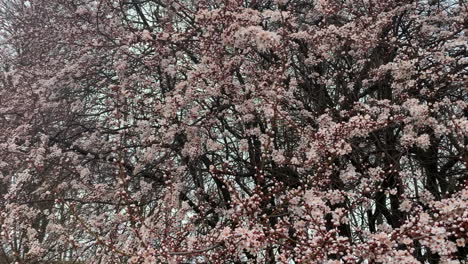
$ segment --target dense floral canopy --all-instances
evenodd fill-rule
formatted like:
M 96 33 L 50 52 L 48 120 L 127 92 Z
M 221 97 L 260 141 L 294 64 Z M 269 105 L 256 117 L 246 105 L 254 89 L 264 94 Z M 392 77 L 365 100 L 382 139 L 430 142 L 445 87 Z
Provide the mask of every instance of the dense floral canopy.
M 181 0 L 0 0 L 0 263 L 51 263 L 58 261 L 93 263 L 462 263 L 467 258 L 468 243 L 468 2 L 461 0 Z

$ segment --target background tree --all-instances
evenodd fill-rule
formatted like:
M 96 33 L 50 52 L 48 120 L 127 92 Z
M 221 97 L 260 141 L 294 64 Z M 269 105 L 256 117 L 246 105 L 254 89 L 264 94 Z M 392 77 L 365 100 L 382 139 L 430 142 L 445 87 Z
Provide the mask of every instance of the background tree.
M 5 262 L 33 263 L 64 260 L 91 263 L 350 263 L 458 263 L 466 259 L 468 130 L 467 77 L 467 3 L 463 1 L 321 1 L 281 0 L 224 1 L 108 0 L 58 0 L 42 1 L 2 0 L 0 8 L 1 23 L 0 156 L 0 209 L 0 254 Z

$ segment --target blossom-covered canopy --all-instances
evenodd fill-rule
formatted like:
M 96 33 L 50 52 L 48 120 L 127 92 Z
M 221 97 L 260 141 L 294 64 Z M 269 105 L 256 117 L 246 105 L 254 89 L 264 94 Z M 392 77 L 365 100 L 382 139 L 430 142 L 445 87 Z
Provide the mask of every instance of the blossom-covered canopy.
M 468 3 L 464 0 L 153 0 L 0 0 L 0 263 L 198 263 L 460 263 L 467 258 L 468 202 Z

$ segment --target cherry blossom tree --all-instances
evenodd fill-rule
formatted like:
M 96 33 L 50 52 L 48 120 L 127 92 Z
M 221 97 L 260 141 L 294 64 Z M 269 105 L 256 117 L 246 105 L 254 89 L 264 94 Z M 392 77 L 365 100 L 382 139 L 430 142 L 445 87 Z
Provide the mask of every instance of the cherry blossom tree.
M 461 263 L 467 259 L 468 201 L 468 19 L 468 3 L 463 0 L 401 0 L 397 1 L 359 0 L 143 0 L 0 0 L 0 253 L 0 262 L 14 263 L 272 263 Z

